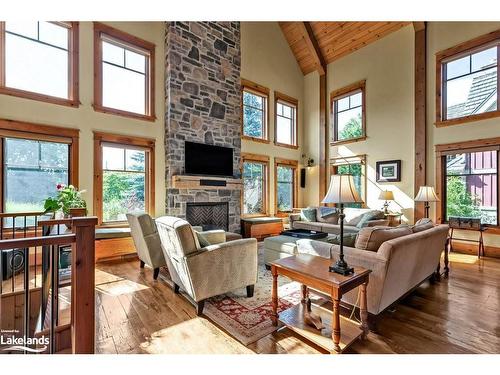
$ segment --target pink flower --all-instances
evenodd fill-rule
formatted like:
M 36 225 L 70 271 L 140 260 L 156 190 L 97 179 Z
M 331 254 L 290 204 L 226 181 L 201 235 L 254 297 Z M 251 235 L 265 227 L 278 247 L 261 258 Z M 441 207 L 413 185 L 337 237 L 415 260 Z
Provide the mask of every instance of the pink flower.
M 62 190 L 65 186 L 64 184 L 60 183 L 59 182 L 56 186 L 57 191 L 58 190 Z

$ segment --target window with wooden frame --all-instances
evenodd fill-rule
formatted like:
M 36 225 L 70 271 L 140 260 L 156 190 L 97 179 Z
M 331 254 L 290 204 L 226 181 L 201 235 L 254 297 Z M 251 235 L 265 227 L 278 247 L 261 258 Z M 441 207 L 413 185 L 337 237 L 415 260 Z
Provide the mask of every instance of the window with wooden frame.
M 50 196 L 54 196 L 56 192 L 56 185 L 60 183 L 78 185 L 78 156 L 79 130 L 10 120 L 0 120 L 0 196 L 2 212 L 32 212 L 43 211 L 45 199 Z
M 99 225 L 121 226 L 126 224 L 126 213 L 131 212 L 146 212 L 154 216 L 154 153 L 155 141 L 151 139 L 94 132 L 94 214 L 99 218 Z
M 150 121 L 155 121 L 154 96 L 154 75 L 155 45 L 149 42 L 106 25 L 94 21 L 94 107 L 96 111 Z
M 298 129 L 297 121 L 298 117 L 298 100 L 284 94 L 278 92 L 274 92 L 275 108 L 275 145 L 297 149 L 298 145 L 297 139 Z
M 275 173 L 274 177 L 275 187 L 275 214 L 279 216 L 293 212 L 293 208 L 297 207 L 298 197 L 298 161 L 278 158 L 274 158 L 274 165 Z
M 51 103 L 75 107 L 79 107 L 78 78 L 78 22 L 6 21 L 8 22 L 0 22 L 0 94 L 8 95 Z
M 241 212 L 243 217 L 264 216 L 269 213 L 269 209 L 268 205 L 269 199 L 269 156 L 245 153 L 242 153 L 242 177 L 243 183 L 242 206 Z
M 243 110 L 242 123 L 242 139 L 250 140 L 267 143 L 269 142 L 268 133 L 269 113 L 268 109 L 269 89 L 253 82 L 241 78 L 242 96 L 242 106 Z
M 354 183 L 357 190 L 361 198 L 366 202 L 366 185 L 367 181 L 366 176 L 366 155 L 354 155 L 356 156 L 342 157 L 338 157 L 330 159 L 330 174 L 349 174 L 353 175 Z M 365 203 L 349 203 L 344 205 L 347 207 L 363 207 Z
M 366 115 L 365 80 L 356 83 L 335 91 L 331 93 L 330 100 L 332 117 L 331 121 L 332 125 L 332 136 L 331 145 L 361 141 L 366 139 Z
M 442 145 L 436 145 L 437 183 L 436 189 L 441 201 L 437 206 L 437 217 L 439 222 L 447 222 L 450 216 L 480 218 L 483 225 L 499 227 L 499 193 L 498 189 L 499 181 L 498 168 L 499 162 L 500 138 L 479 140 Z
M 500 116 L 498 101 L 500 94 L 498 90 L 500 79 L 498 74 L 500 51 L 500 30 L 487 34 L 440 52 L 436 56 L 436 126 L 442 126 L 453 125 Z

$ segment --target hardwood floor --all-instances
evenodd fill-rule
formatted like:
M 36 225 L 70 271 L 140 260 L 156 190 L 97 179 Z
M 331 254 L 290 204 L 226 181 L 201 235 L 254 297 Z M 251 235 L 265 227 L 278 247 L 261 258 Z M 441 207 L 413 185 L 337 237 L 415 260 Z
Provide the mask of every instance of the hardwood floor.
M 306 342 L 286 328 L 268 335 L 246 347 L 231 337 L 205 318 L 196 316 L 194 307 L 181 296 L 176 294 L 162 281 L 154 281 L 151 268 L 139 269 L 139 261 L 100 263 L 96 274 L 97 320 L 96 352 L 101 353 L 217 353 L 222 354 L 245 353 L 322 353 L 320 349 Z M 355 342 L 349 349 L 347 353 L 500 353 L 500 260 L 489 258 L 481 260 L 469 255 L 451 254 L 451 276 L 432 285 L 428 281 L 389 311 L 385 312 L 380 320 L 377 333 L 370 332 L 367 340 Z

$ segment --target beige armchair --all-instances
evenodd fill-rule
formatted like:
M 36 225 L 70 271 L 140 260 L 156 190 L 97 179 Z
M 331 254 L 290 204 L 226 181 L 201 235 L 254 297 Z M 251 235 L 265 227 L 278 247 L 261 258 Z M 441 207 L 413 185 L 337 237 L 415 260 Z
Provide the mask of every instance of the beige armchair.
M 154 269 L 154 279 L 158 279 L 159 268 L 166 265 L 165 257 L 161 248 L 161 244 L 155 222 L 147 213 L 127 213 L 127 218 L 131 231 L 131 233 L 138 256 L 140 260 L 140 267 L 143 268 L 145 264 Z
M 204 232 L 210 243 L 219 242 L 201 249 L 197 236 L 189 223 L 183 219 L 167 216 L 155 219 L 167 264 L 174 286 L 174 292 L 178 293 L 180 287 L 190 296 L 197 305 L 197 315 L 202 314 L 204 302 L 207 298 L 226 293 L 239 288 L 246 287 L 248 297 L 253 296 L 254 286 L 257 280 L 257 241 L 253 239 L 240 239 L 224 243 L 226 237 L 223 231 L 216 231 Z

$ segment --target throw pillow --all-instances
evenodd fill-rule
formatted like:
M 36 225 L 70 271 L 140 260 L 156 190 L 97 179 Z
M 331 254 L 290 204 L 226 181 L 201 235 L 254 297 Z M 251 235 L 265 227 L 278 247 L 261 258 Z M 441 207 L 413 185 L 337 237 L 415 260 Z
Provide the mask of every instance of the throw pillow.
M 379 215 L 379 211 L 369 211 L 365 213 L 364 213 L 356 226 L 358 228 L 362 228 L 368 226 L 368 222 L 372 220 L 378 219 Z
M 316 220 L 316 208 L 305 208 L 301 210 L 300 215 L 302 221 L 313 222 L 317 221 Z
M 317 214 L 318 218 L 317 219 L 319 222 L 331 224 L 338 224 L 338 212 L 337 208 L 331 207 L 318 207 Z
M 355 247 L 359 249 L 373 251 L 378 251 L 379 247 L 386 241 L 407 235 L 412 234 L 412 230 L 408 227 L 390 227 L 377 226 L 373 227 L 368 227 L 362 228 L 359 232 L 355 243 Z
M 344 233 L 343 240 L 343 242 L 344 246 L 353 247 L 355 247 L 356 237 L 357 237 L 357 233 Z M 340 235 L 334 235 L 329 237 L 328 237 L 327 241 L 332 244 L 340 245 Z
M 421 232 L 422 231 L 433 228 L 435 226 L 434 225 L 431 219 L 427 218 L 421 218 L 423 219 L 419 219 L 412 228 L 413 233 Z
M 203 234 L 199 232 L 195 232 L 199 242 L 201 248 L 203 248 L 211 245 L 211 244 L 208 240 Z

